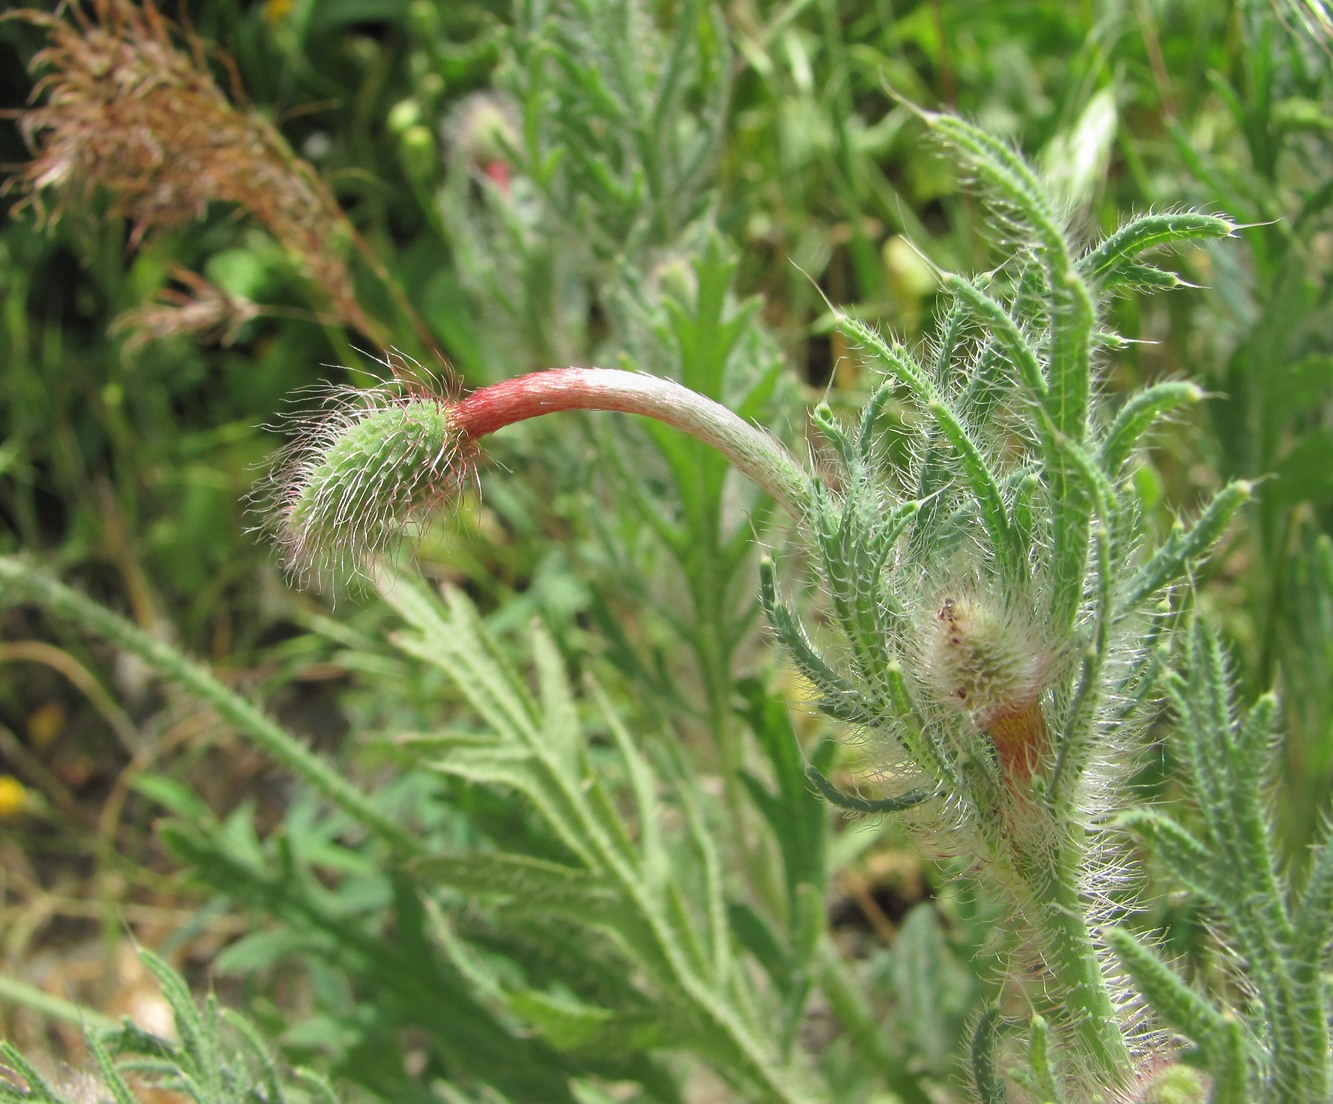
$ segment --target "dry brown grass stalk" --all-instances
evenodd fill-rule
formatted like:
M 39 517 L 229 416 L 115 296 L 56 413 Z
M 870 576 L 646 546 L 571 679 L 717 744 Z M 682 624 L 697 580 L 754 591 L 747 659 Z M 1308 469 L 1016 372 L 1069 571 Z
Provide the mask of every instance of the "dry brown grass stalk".
M 90 0 L 65 6 L 56 14 L 25 9 L 8 14 L 46 29 L 49 44 L 34 56 L 30 71 L 39 75 L 31 107 L 20 114 L 19 125 L 34 158 L 9 184 L 27 191 L 20 205 L 29 204 L 48 224 L 100 192 L 110 197 L 110 214 L 132 220 L 131 246 L 137 246 L 146 236 L 203 218 L 211 203 L 229 204 L 261 223 L 282 245 L 326 304 L 325 313 L 380 345 L 390 344 L 387 333 L 359 307 L 342 249 L 363 247 L 355 230 L 317 174 L 256 111 L 239 109 L 211 77 L 202 40 L 166 19 L 151 1 Z M 204 315 L 219 308 L 217 297 L 207 296 L 200 310 L 175 310 L 175 319 L 161 312 L 140 314 L 157 327 L 152 337 L 201 329 Z
M 183 289 L 163 288 L 148 302 L 121 314 L 110 327 L 113 333 L 126 332 L 130 335 L 126 344 L 127 351 L 132 351 L 150 342 L 186 333 L 204 340 L 215 341 L 225 347 L 233 342 L 244 324 L 266 312 L 252 301 L 232 296 L 200 275 L 182 267 L 172 265 L 170 275 Z

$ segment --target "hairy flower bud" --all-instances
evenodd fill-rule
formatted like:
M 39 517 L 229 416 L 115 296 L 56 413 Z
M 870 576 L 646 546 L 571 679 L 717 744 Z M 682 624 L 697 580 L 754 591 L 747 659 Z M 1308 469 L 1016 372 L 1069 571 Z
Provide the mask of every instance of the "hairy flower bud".
M 1211 1096 L 1211 1081 L 1199 1070 L 1178 1063 L 1172 1062 L 1144 1075 L 1132 1098 L 1133 1104 L 1201 1104 Z
M 944 705 L 967 713 L 978 728 L 989 734 L 1006 777 L 1027 779 L 1035 771 L 1047 746 L 1047 729 L 1040 701 L 1050 666 L 1050 651 L 1043 647 L 1031 625 L 991 595 L 971 593 L 943 597 L 925 629 L 924 653 L 925 675 L 934 696 Z
M 300 578 L 340 581 L 357 578 L 366 559 L 384 553 L 398 536 L 455 492 L 472 450 L 453 425 L 452 404 L 443 398 L 421 393 L 406 395 L 387 387 L 362 392 L 344 388 L 334 393 L 324 411 L 312 418 L 282 455 L 267 495 L 270 515 L 267 524 L 283 554 L 286 567 Z

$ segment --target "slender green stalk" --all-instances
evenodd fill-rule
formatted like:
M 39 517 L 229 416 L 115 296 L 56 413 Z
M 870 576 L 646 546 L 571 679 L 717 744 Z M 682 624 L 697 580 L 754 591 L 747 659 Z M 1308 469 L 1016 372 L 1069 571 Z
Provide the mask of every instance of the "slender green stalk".
M 36 987 L 0 974 L 0 1004 L 15 1008 L 26 1008 L 52 1021 L 99 1030 L 115 1027 L 115 1020 L 73 1002 L 52 995 Z
M 268 754 L 405 857 L 422 853 L 422 842 L 375 807 L 368 797 L 259 709 L 219 682 L 209 671 L 187 659 L 169 644 L 153 637 L 125 619 L 14 557 L 0 557 L 0 601 L 33 601 L 56 616 L 93 631 L 147 663 L 150 667 L 194 694 Z

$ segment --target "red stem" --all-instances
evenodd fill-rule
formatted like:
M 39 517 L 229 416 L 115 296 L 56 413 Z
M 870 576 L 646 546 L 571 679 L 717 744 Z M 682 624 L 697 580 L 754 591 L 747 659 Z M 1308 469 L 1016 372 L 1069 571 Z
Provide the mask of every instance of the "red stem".
M 484 387 L 457 402 L 451 410 L 451 425 L 463 443 L 470 443 L 514 423 L 550 413 L 581 409 L 611 411 L 644 416 L 679 430 L 719 451 L 741 472 L 778 500 L 796 517 L 804 516 L 809 504 L 810 485 L 807 477 L 784 447 L 774 437 L 714 401 L 672 380 L 616 369 L 570 367 L 537 372 Z
M 458 402 L 452 411 L 454 428 L 469 440 L 477 440 L 512 424 L 546 414 L 577 409 L 614 411 L 648 416 L 677 428 L 683 428 L 684 419 L 663 406 L 660 399 L 652 400 L 647 395 L 611 389 L 605 386 L 605 370 L 570 367 L 536 372 L 498 382 L 475 391 Z

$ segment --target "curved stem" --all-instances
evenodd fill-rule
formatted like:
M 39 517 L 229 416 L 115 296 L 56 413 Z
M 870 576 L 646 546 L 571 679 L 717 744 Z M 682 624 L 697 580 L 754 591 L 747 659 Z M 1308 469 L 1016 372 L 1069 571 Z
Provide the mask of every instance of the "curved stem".
M 682 431 L 716 449 L 799 520 L 809 511 L 812 497 L 811 480 L 787 449 L 770 433 L 742 419 L 731 410 L 673 380 L 616 369 L 571 367 L 528 374 L 484 387 L 460 400 L 451 411 L 451 426 L 467 440 L 477 440 L 508 425 L 546 414 L 577 409 L 615 411 L 648 417 Z

